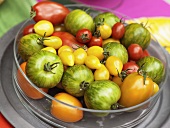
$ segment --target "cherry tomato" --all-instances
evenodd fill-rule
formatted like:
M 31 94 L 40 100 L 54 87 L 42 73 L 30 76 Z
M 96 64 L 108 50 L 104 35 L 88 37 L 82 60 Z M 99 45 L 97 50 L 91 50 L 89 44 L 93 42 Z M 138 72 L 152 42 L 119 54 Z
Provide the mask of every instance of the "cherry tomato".
M 120 97 L 119 103 L 125 107 L 130 107 L 141 103 L 145 101 L 151 97 L 153 93 L 154 89 L 154 83 L 151 78 L 147 77 L 146 78 L 144 81 L 144 77 L 136 72 L 133 73 L 129 74 L 124 80 L 122 84 L 121 85 L 121 99 Z
M 118 40 L 122 38 L 125 32 L 125 27 L 123 23 L 119 22 L 118 22 L 114 24 L 112 28 L 112 38 L 117 39 L 118 39 Z
M 37 4 L 35 4 L 32 8 L 33 11 L 32 12 L 33 15 L 35 15 L 33 18 L 35 22 L 37 22 L 41 20 L 47 20 L 49 21 L 54 25 L 63 23 L 66 16 L 69 12 L 70 12 L 68 8 L 61 4 L 56 2 L 48 1 L 40 1 L 42 2 L 37 2 Z
M 74 54 L 74 59 L 75 57 L 74 62 L 76 64 L 84 64 L 85 62 L 85 60 L 87 56 L 87 52 L 82 48 L 79 48 L 75 50 L 73 54 Z
M 105 66 L 105 65 L 102 64 L 101 68 L 95 70 L 94 75 L 94 79 L 97 80 L 109 80 L 110 75 L 109 72 Z
M 154 82 L 154 90 L 152 96 L 156 94 L 159 90 L 159 85 Z
M 35 33 L 36 33 L 42 36 L 49 36 L 53 34 L 54 30 L 53 24 L 50 22 L 46 20 L 42 20 L 38 22 L 34 25 L 34 29 Z
M 108 39 L 103 40 L 102 45 L 103 46 L 108 43 L 111 42 L 120 43 L 120 41 L 112 38 L 108 38 Z
M 92 36 L 92 34 L 90 30 L 88 29 L 81 29 L 77 31 L 76 36 L 76 40 L 81 43 L 87 43 L 91 40 Z
M 29 24 L 31 25 L 27 25 L 24 29 L 23 32 L 23 36 L 31 33 L 34 33 L 34 24 Z
M 46 48 L 42 48 L 41 50 L 45 50 L 53 53 L 56 54 L 56 50 L 52 47 L 44 47 Z
M 102 47 L 98 46 L 92 46 L 88 48 L 87 51 L 87 55 L 92 55 L 96 56 L 99 60 L 102 60 L 104 57 L 103 53 L 104 51 Z
M 44 38 L 43 45 L 50 47 L 53 47 L 55 49 L 59 49 L 62 45 L 62 41 L 59 37 L 53 36 L 48 37 Z
M 68 66 L 73 66 L 74 64 L 74 56 L 73 52 L 67 51 L 62 51 L 59 55 L 60 58 L 63 64 L 63 65 Z
M 55 32 L 51 35 L 55 36 L 60 37 L 62 41 L 62 45 L 67 45 L 73 48 L 74 49 L 76 49 L 80 47 L 80 46 L 84 46 L 84 44 L 80 43 L 76 40 L 75 36 L 74 36 L 71 34 L 67 32 Z
M 122 68 L 123 71 L 127 70 L 126 73 L 129 74 L 133 72 L 137 72 L 139 68 L 139 67 L 135 62 L 129 61 L 131 62 L 128 62 L 123 65 L 123 70 Z
M 93 69 L 97 69 L 101 68 L 102 65 L 97 57 L 93 55 L 88 55 L 85 60 L 85 64 L 88 68 Z
M 103 40 L 101 36 L 100 31 L 96 31 L 95 33 L 94 31 L 94 37 L 93 35 L 90 41 L 87 45 L 88 45 L 88 47 L 94 46 L 98 46 L 102 47 L 102 44 Z
M 58 50 L 58 55 L 63 51 L 68 51 L 73 52 L 73 50 L 70 46 L 66 45 L 61 46 Z
M 137 44 L 132 44 L 128 47 L 127 51 L 128 49 L 129 58 L 132 60 L 136 61 L 140 59 L 141 57 L 142 59 L 143 54 L 143 50 L 141 46 Z
M 145 49 L 144 51 L 143 49 L 143 53 L 142 58 L 146 56 L 150 56 L 149 52 Z

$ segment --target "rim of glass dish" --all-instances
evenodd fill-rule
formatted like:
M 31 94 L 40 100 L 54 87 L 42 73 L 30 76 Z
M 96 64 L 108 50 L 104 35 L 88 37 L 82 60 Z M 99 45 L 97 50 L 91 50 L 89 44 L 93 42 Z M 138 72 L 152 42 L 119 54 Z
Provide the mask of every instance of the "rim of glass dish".
M 136 110 L 137 108 L 141 107 L 151 101 L 161 93 L 165 85 L 160 87 L 160 89 L 156 94 L 145 101 L 141 103 L 131 107 L 118 109 L 114 110 L 98 110 L 86 108 L 74 106 L 63 102 L 59 100 L 58 100 L 52 96 L 39 89 L 35 84 L 33 84 L 22 70 L 20 67 L 20 64 L 18 62 L 16 50 L 17 49 L 16 45 L 17 43 L 18 37 L 21 31 L 25 25 L 27 23 L 33 19 L 28 19 L 22 24 L 20 28 L 16 34 L 14 42 L 13 50 L 14 54 L 14 59 L 16 66 L 17 64 L 17 69 L 19 69 L 22 74 L 29 83 L 32 86 L 37 90 L 43 94 L 44 96 L 49 98 L 50 99 L 63 104 L 73 108 L 76 108 L 80 110 L 88 112 L 105 113 L 118 113 L 130 111 Z M 111 9 L 109 9 L 102 7 L 98 6 L 94 6 L 79 4 L 67 4 L 69 5 L 64 5 L 69 8 L 72 7 L 90 7 L 95 9 L 99 9 L 107 11 L 114 12 L 123 16 L 123 14 L 115 11 Z M 163 54 L 164 54 L 166 61 L 166 67 L 168 67 L 169 60 L 168 59 L 168 55 L 161 45 L 160 45 L 156 39 L 155 38 L 157 45 L 159 45 L 161 49 Z M 159 84 L 161 85 L 165 83 L 166 83 L 168 76 L 168 72 L 169 71 L 165 70 L 165 74 L 164 81 Z M 129 17 L 127 17 L 130 19 L 133 19 Z

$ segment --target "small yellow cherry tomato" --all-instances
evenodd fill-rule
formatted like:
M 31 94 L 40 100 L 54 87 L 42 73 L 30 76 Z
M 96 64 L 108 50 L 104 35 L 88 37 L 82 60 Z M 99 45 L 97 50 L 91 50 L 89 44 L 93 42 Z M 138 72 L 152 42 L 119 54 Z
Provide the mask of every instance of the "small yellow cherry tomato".
M 105 66 L 105 65 L 102 64 L 101 68 L 95 70 L 94 75 L 94 79 L 97 80 L 109 80 L 110 75 L 109 72 Z
M 40 50 L 45 50 L 51 52 L 55 54 L 57 54 L 55 49 L 52 47 L 46 47 Z
M 58 50 L 58 55 L 63 51 L 68 51 L 73 52 L 73 48 L 71 48 L 71 47 L 67 45 L 65 45 L 61 46 Z
M 68 66 L 73 66 L 74 64 L 74 56 L 73 52 L 68 51 L 64 51 L 60 53 L 59 56 L 63 64 L 63 65 Z
M 86 60 L 87 55 L 86 51 L 82 48 L 79 48 L 77 49 L 73 52 L 75 60 L 74 58 L 74 60 L 75 62 L 73 63 L 78 64 L 84 64 L 85 62 L 85 58 Z
M 110 38 L 103 40 L 102 45 L 102 46 L 110 42 L 119 43 L 120 43 L 120 41 L 112 38 Z
M 42 36 L 48 36 L 52 35 L 53 31 L 54 33 L 54 28 L 52 23 L 46 20 L 41 20 L 39 21 L 34 25 L 34 29 L 35 33 L 36 33 Z
M 101 68 L 102 64 L 101 64 L 99 59 L 95 56 L 94 55 L 90 55 L 88 56 L 87 56 L 85 60 L 85 64 L 88 68 L 93 69 L 97 69 Z
M 87 55 L 89 56 L 90 55 L 94 55 L 95 56 L 100 60 L 102 60 L 104 57 L 103 53 L 104 51 L 102 47 L 98 46 L 92 46 L 88 48 L 87 51 Z
M 119 73 L 121 73 L 123 66 L 123 64 L 121 60 L 117 57 L 113 56 L 109 56 L 107 59 L 105 64 L 107 69 L 108 69 L 111 75 L 118 76 Z
M 43 45 L 50 47 L 53 47 L 55 49 L 59 49 L 62 45 L 62 41 L 59 37 L 55 36 L 49 36 L 51 37 L 46 37 L 43 42 Z
M 154 88 L 152 96 L 156 94 L 159 90 L 159 85 L 154 82 Z

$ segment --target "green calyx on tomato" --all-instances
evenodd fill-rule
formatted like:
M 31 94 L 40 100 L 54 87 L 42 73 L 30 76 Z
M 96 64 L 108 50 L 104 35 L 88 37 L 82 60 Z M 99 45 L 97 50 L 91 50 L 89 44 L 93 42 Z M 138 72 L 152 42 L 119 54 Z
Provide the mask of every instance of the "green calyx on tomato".
M 44 64 L 44 71 L 50 72 L 54 74 L 56 74 L 51 70 L 54 69 L 56 67 L 58 67 L 56 66 L 60 63 L 58 62 L 51 64 L 49 63 L 51 62 L 48 62 Z

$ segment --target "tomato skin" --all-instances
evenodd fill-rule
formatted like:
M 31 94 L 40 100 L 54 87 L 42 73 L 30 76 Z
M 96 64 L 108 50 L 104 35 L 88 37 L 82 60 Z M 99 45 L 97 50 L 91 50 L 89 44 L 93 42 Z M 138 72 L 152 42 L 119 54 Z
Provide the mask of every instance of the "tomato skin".
M 125 27 L 123 23 L 119 22 L 118 22 L 114 24 L 112 28 L 112 38 L 117 39 L 121 39 L 123 36 L 125 32 Z
M 148 56 L 150 56 L 149 52 L 145 49 L 144 51 L 143 49 L 143 53 L 142 58 Z
M 76 38 L 78 42 L 86 44 L 87 43 L 91 40 L 92 36 L 92 34 L 90 30 L 88 29 L 82 29 L 78 30 L 76 34 Z
M 59 37 L 53 36 L 49 36 L 51 37 L 46 37 L 44 41 L 43 40 L 43 45 L 50 47 L 53 47 L 55 49 L 59 49 L 62 45 L 62 41 Z
M 135 62 L 132 62 L 132 61 L 128 62 L 123 65 L 123 69 L 122 70 L 124 71 L 127 70 L 126 72 L 128 74 L 132 73 L 132 72 L 137 72 L 139 68 L 139 66 Z M 127 69 L 128 69 L 128 70 Z
M 129 58 L 132 60 L 136 61 L 140 59 L 140 57 L 141 59 L 143 55 L 143 51 L 142 47 L 138 44 L 131 44 L 128 48 L 127 50 L 129 55 Z
M 58 36 L 62 41 L 62 45 L 67 45 L 74 49 L 78 48 L 78 46 L 82 46 L 85 44 L 80 43 L 76 40 L 75 36 L 74 36 L 71 34 L 67 32 L 55 32 L 51 35 L 54 36 Z
M 48 1 L 43 1 L 39 2 L 32 7 L 33 11 L 35 11 L 36 14 L 34 18 L 33 18 L 35 22 L 37 22 L 41 20 L 47 20 L 49 21 L 54 25 L 63 23 L 66 16 L 69 12 L 70 12 L 68 8 L 61 4 L 56 2 Z
M 101 36 L 100 37 L 92 36 L 91 40 L 88 44 L 88 47 L 94 46 L 98 46 L 102 47 L 102 44 L 103 40 Z
M 96 30 L 100 31 L 102 39 L 106 39 L 110 37 L 112 33 L 112 29 L 111 28 L 108 24 L 104 23 L 96 28 L 98 29 Z
M 96 70 L 95 69 L 94 75 L 94 79 L 97 80 L 109 80 L 110 75 L 109 72 L 105 66 L 105 65 L 102 64 L 101 68 L 100 68 Z
M 124 79 L 124 80 L 122 84 L 121 85 L 121 97 L 119 101 L 119 103 L 125 107 L 130 107 L 141 103 L 148 99 L 152 96 L 154 89 L 154 83 L 151 78 L 149 78 L 147 77 L 145 81 L 145 85 L 144 82 L 144 77 L 135 72 L 130 74 Z
M 31 34 L 29 33 L 34 33 L 34 25 L 36 24 L 29 24 L 31 25 L 27 25 L 24 29 L 23 32 L 23 36 L 26 35 Z

